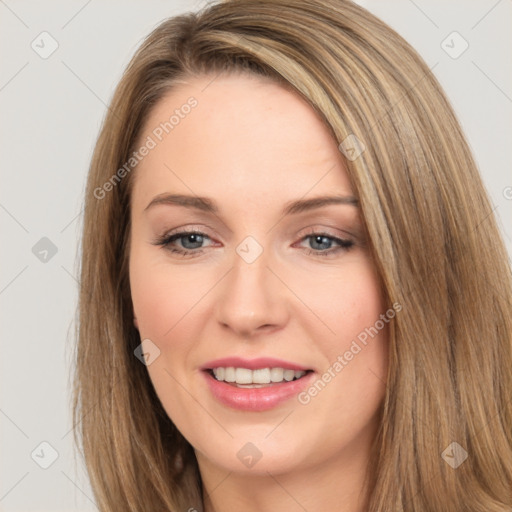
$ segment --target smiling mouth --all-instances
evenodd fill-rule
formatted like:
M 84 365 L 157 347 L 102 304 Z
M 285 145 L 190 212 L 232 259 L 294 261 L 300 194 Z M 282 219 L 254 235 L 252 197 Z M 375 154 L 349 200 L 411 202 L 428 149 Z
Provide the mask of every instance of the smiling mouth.
M 240 388 L 261 388 L 274 386 L 293 381 L 299 380 L 313 370 L 296 370 L 277 367 L 268 368 L 251 369 L 235 367 L 217 367 L 206 370 L 210 375 L 218 381 Z

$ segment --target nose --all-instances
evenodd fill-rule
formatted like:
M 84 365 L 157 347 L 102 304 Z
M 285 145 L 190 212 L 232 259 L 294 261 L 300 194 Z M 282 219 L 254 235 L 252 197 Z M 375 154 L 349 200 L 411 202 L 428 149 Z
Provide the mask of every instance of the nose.
M 234 255 L 233 268 L 223 280 L 217 296 L 215 313 L 218 321 L 224 329 L 228 329 L 240 337 L 253 337 L 263 332 L 268 333 L 281 329 L 287 323 L 289 316 L 288 301 L 286 293 L 286 288 L 276 276 L 275 271 L 268 268 L 269 262 L 265 251 L 254 261 L 249 263 L 237 254 Z

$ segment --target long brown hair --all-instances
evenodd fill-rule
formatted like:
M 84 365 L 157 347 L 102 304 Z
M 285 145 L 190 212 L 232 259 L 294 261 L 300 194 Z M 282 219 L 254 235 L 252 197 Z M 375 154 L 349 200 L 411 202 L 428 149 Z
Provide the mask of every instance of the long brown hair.
M 91 163 L 85 197 L 74 408 L 76 440 L 82 450 L 100 511 L 175 511 L 201 507 L 201 483 L 194 452 L 165 413 L 153 389 L 146 369 L 133 354 L 141 340 L 134 326 L 128 272 L 131 185 L 136 168 L 126 167 L 151 108 L 183 77 L 206 74 L 213 79 L 220 73 L 245 72 L 267 77 L 299 92 L 322 118 L 338 143 L 355 136 L 364 150 L 358 158 L 347 158 L 348 173 L 360 204 L 372 252 L 389 304 L 399 303 L 403 309 L 390 325 L 390 363 L 380 429 L 374 443 L 369 479 L 368 512 L 440 511 L 499 512 L 512 511 L 512 290 L 510 268 L 490 204 L 471 153 L 452 110 L 432 72 L 412 48 L 389 27 L 362 8 L 346 0 L 232 0 L 164 21 L 147 37 L 127 67 L 107 112 Z

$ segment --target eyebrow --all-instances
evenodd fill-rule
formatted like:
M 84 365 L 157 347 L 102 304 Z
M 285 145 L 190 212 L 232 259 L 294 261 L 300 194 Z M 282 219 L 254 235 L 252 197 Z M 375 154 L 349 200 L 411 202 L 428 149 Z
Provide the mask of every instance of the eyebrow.
M 178 194 L 160 194 L 152 199 L 150 203 L 146 206 L 144 212 L 157 205 L 176 205 L 199 210 L 210 213 L 217 214 L 219 209 L 213 201 L 206 197 L 193 196 Z M 286 203 L 282 213 L 284 215 L 296 214 L 333 204 L 344 205 L 351 205 L 357 207 L 359 203 L 358 199 L 352 196 L 321 196 L 313 198 L 296 200 Z

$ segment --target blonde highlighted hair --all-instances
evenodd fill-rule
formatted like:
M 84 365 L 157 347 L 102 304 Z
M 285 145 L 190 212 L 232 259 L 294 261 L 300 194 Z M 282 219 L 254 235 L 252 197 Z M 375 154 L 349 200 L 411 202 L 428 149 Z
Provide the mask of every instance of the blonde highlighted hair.
M 324 121 L 338 144 L 354 134 L 366 147 L 357 159 L 347 159 L 348 173 L 359 202 L 372 254 L 389 304 L 400 303 L 403 309 L 390 325 L 390 364 L 381 422 L 368 471 L 368 512 L 426 512 L 430 511 L 503 512 L 512 510 L 512 290 L 510 266 L 490 204 L 471 153 L 451 108 L 431 70 L 399 35 L 364 9 L 346 0 L 231 0 L 164 21 L 145 40 L 129 64 L 114 95 L 98 139 L 88 175 L 83 230 L 74 406 L 76 440 L 83 453 L 100 511 L 157 512 L 201 508 L 201 481 L 193 450 L 167 416 L 154 391 L 145 368 L 133 354 L 141 339 L 134 326 L 128 272 L 131 188 L 136 167 L 100 199 L 95 193 L 129 160 L 151 108 L 181 80 L 194 75 L 244 72 L 266 77 L 298 92 Z M 455 470 L 441 455 L 458 443 L 469 455 Z

